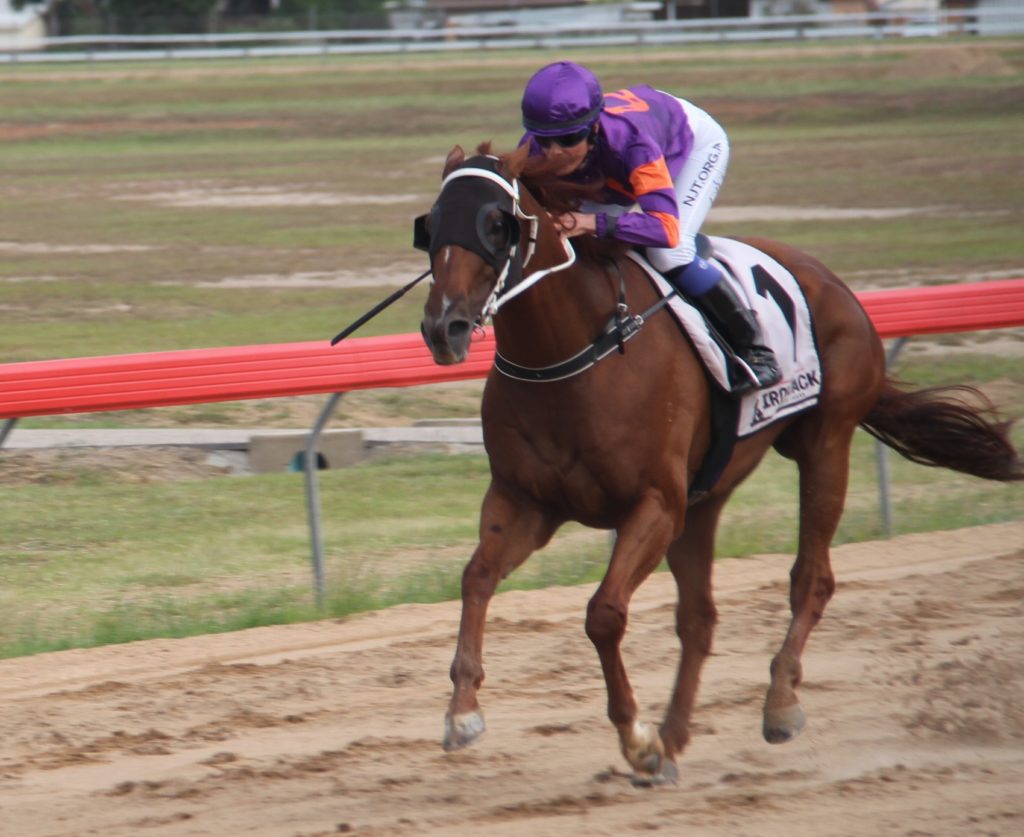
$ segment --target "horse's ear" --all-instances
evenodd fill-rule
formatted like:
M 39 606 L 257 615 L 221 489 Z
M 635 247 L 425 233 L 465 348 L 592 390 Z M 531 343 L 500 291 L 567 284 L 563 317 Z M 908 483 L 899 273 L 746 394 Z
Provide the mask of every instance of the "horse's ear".
M 446 177 L 465 160 L 465 152 L 459 145 L 455 145 L 446 158 L 442 179 Z

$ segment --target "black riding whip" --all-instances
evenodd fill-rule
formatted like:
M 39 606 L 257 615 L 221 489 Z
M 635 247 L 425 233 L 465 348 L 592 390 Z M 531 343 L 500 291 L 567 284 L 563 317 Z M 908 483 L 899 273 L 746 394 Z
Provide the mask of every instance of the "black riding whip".
M 431 274 L 430 269 L 385 299 L 344 329 L 332 339 L 330 345 L 334 346 L 400 298 L 424 278 Z

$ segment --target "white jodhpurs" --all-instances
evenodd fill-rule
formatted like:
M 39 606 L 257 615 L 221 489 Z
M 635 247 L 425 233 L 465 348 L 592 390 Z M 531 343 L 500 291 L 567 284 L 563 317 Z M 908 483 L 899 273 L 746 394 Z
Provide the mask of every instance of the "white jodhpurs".
M 648 259 L 654 267 L 663 273 L 673 268 L 688 265 L 696 256 L 696 236 L 704 223 L 724 181 L 729 159 L 729 143 L 725 131 L 709 114 L 687 101 L 679 99 L 694 134 L 694 147 L 674 181 L 679 212 L 680 234 L 677 247 L 660 249 L 651 248 L 647 250 Z

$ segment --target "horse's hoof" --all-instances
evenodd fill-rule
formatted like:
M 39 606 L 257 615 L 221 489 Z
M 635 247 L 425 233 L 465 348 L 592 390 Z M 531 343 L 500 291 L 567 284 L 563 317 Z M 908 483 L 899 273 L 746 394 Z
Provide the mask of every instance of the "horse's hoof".
M 471 745 L 482 735 L 486 728 L 482 715 L 478 712 L 473 712 L 452 716 L 447 716 L 445 720 L 445 733 L 443 741 L 443 749 L 447 752 L 455 751 Z
M 653 769 L 649 771 L 635 773 L 632 778 L 633 787 L 655 787 L 670 784 L 678 784 L 678 768 L 674 761 L 666 758 L 662 758 L 659 765 L 650 765 Z
M 790 706 L 780 709 L 766 710 L 764 714 L 763 727 L 763 737 L 768 743 L 775 744 L 785 743 L 797 737 L 806 725 L 806 715 L 799 704 L 791 704 Z
M 634 723 L 620 727 L 620 743 L 624 757 L 634 769 L 633 784 L 638 787 L 648 787 L 677 781 L 678 773 L 675 763 L 666 757 L 664 746 L 657 728 L 652 725 L 634 721 Z

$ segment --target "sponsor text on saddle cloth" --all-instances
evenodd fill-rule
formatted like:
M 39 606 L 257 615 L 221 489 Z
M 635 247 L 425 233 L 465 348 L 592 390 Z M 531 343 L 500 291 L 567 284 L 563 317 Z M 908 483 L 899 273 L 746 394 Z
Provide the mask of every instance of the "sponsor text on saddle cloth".
M 775 386 L 751 392 L 741 398 L 736 433 L 740 438 L 757 432 L 775 421 L 807 409 L 817 403 L 821 385 L 820 362 L 806 299 L 793 275 L 771 257 L 748 245 L 731 239 L 711 237 L 713 260 L 722 268 L 726 278 L 757 313 L 765 339 L 775 353 L 783 373 L 782 381 Z M 711 335 L 702 314 L 677 294 L 670 302 L 669 308 L 687 333 L 710 374 L 724 390 L 729 391 L 729 375 L 725 353 Z M 644 267 L 649 277 L 663 295 L 667 295 L 672 288 L 639 254 L 631 253 L 631 257 Z

